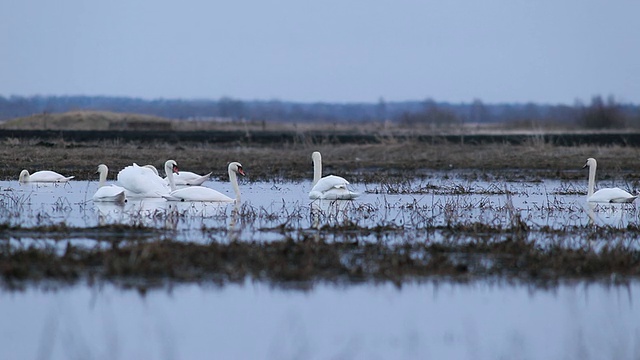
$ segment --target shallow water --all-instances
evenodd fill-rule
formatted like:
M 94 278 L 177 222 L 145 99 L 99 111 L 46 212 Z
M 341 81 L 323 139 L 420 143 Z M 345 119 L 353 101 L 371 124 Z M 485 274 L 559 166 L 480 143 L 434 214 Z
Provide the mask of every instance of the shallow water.
M 46 282 L 27 286 L 21 291 L 0 289 L 0 359 L 137 358 L 188 359 L 192 358 L 277 359 L 300 358 L 410 359 L 427 358 L 490 359 L 498 358 L 565 359 L 601 358 L 634 359 L 640 357 L 640 311 L 635 304 L 640 282 L 612 286 L 594 282 L 561 283 L 546 290 L 530 285 L 487 279 L 463 283 L 432 279 L 424 282 L 403 284 L 400 289 L 389 284 L 317 284 L 306 291 L 277 288 L 262 282 L 216 286 L 207 283 L 178 285 L 152 290 L 143 295 L 112 284 L 66 286 L 54 283 L 49 291 Z M 158 229 L 160 238 L 199 242 L 270 241 L 312 232 L 328 241 L 343 241 L 348 236 L 364 241 L 440 241 L 442 235 L 429 230 L 439 226 L 481 223 L 508 228 L 516 216 L 531 229 L 531 241 L 555 241 L 536 229 L 588 228 L 593 225 L 620 228 L 639 224 L 636 204 L 587 206 L 584 201 L 585 186 L 552 180 L 533 183 L 468 182 L 447 177 L 398 184 L 353 184 L 364 195 L 356 201 L 312 202 L 307 199 L 310 182 L 241 182 L 242 202 L 237 206 L 150 200 L 129 202 L 123 206 L 111 204 L 95 204 L 90 200 L 98 182 L 74 181 L 65 185 L 19 184 L 15 182 L 0 182 L 0 222 L 25 228 L 61 224 L 85 229 L 104 224 L 142 225 Z M 13 246 L 52 245 L 64 248 L 65 241 L 50 239 L 47 234 L 17 235 L 7 231 L 0 239 Z M 79 245 L 96 246 L 93 234 L 74 232 L 67 240 Z M 361 230 L 379 227 L 403 230 L 368 233 L 335 231 L 346 224 Z M 580 246 L 585 239 L 567 230 L 560 235 L 567 246 Z M 232 195 L 227 183 L 208 182 L 204 184 Z
M 318 286 L 310 291 L 296 291 L 271 288 L 263 283 L 227 286 L 220 288 L 203 285 L 180 285 L 168 290 L 153 290 L 142 296 L 134 291 L 105 286 L 77 286 L 51 291 L 33 287 L 23 292 L 0 293 L 0 354 L 3 359 L 127 359 L 150 358 L 179 359 L 211 358 L 232 359 L 426 359 L 514 359 L 637 359 L 640 355 L 640 309 L 636 304 L 640 285 L 636 282 L 626 286 L 609 286 L 579 282 L 545 290 L 490 281 L 464 284 L 431 281 L 418 284 L 406 284 L 399 289 L 390 285 Z
M 399 184 L 355 184 L 354 188 L 363 194 L 357 201 L 311 201 L 306 197 L 311 182 L 245 182 L 241 184 L 242 200 L 238 205 L 226 204 L 169 202 L 162 199 L 129 200 L 124 206 L 111 203 L 95 203 L 90 199 L 97 187 L 97 182 L 73 181 L 67 184 L 32 184 L 22 185 L 15 182 L 0 182 L 0 222 L 16 226 L 29 227 L 65 224 L 72 227 L 87 228 L 108 224 L 120 224 L 151 227 L 164 231 L 164 236 L 175 240 L 201 242 L 238 240 L 249 241 L 267 241 L 282 238 L 283 230 L 295 239 L 297 233 L 325 227 L 339 227 L 347 224 L 359 229 L 402 229 L 402 232 L 385 234 L 385 241 L 410 241 L 425 238 L 424 230 L 453 225 L 487 224 L 493 227 L 509 228 L 516 218 L 533 230 L 532 236 L 536 237 L 535 229 L 552 229 L 583 228 L 592 224 L 620 228 L 639 224 L 638 209 L 635 204 L 609 204 L 587 205 L 584 200 L 586 191 L 582 185 L 550 180 L 533 183 L 503 183 L 458 181 L 449 177 Z M 208 182 L 204 184 L 233 196 L 228 183 Z M 362 241 L 380 241 L 378 236 L 364 233 L 355 235 Z M 439 241 L 439 234 L 430 235 L 428 241 Z M 331 238 L 340 241 L 340 235 L 333 231 Z M 545 241 L 534 237 L 533 241 Z

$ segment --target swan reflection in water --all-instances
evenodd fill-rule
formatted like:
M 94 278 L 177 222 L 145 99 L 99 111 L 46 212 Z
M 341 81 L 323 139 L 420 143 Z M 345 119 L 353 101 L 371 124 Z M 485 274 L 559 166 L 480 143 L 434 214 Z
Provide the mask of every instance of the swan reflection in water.
M 354 202 L 350 200 L 326 200 L 318 199 L 310 202 L 310 216 L 312 228 L 319 228 L 325 225 L 334 226 L 339 225 L 343 225 L 348 222 L 351 222 L 351 218 L 348 213 L 355 208 Z
M 130 199 L 125 203 L 101 202 L 93 202 L 98 215 L 99 225 L 112 224 L 148 225 L 152 225 L 158 217 L 164 217 L 167 206 L 167 201 L 163 199 L 153 198 L 147 198 L 143 199 Z
M 170 230 L 177 230 L 180 224 L 198 228 L 202 226 L 194 226 L 193 222 L 200 220 L 219 216 L 226 220 L 228 203 L 184 202 L 173 202 L 155 198 L 146 198 L 144 199 L 130 199 L 124 204 L 109 202 L 95 202 L 94 206 L 98 216 L 98 225 L 119 224 L 138 225 L 154 227 L 160 227 Z M 236 202 L 231 213 L 230 228 L 234 229 L 236 221 L 234 215 L 241 203 Z
M 637 205 L 634 203 L 596 203 L 587 201 L 584 205 L 585 206 L 585 210 L 589 218 L 589 225 L 606 226 L 617 228 L 624 228 L 635 221 L 638 211 Z

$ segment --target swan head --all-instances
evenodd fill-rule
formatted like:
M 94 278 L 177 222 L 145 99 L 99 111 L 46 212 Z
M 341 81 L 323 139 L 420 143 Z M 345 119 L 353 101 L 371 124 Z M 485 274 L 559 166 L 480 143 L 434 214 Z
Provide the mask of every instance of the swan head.
M 23 169 L 25 170 L 22 170 L 19 176 L 19 182 L 25 182 L 29 181 L 29 177 L 30 175 L 28 171 L 29 170 Z
M 106 173 L 104 174 L 108 173 L 108 167 L 104 164 L 100 164 L 97 169 L 96 173 L 101 174 Z
M 316 151 L 312 153 L 312 161 L 314 162 L 321 161 L 321 153 L 317 151 Z
M 165 172 L 168 177 L 169 173 L 174 173 L 179 174 L 179 169 L 175 160 L 167 160 L 165 163 Z
M 228 170 L 231 172 L 238 173 L 244 176 L 245 176 L 242 165 L 238 162 L 231 162 L 228 166 Z
M 583 169 L 589 167 L 595 167 L 596 165 L 597 164 L 595 159 L 593 158 L 588 158 L 584 166 L 583 165 Z

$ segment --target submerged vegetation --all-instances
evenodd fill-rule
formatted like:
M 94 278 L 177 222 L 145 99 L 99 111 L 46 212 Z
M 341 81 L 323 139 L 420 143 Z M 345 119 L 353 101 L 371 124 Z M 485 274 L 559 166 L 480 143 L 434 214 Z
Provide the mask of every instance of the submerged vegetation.
M 110 246 L 83 247 L 68 244 L 61 253 L 50 247 L 5 248 L 0 254 L 2 276 L 8 286 L 18 286 L 21 280 L 36 280 L 53 279 L 65 281 L 84 279 L 89 282 L 110 280 L 126 284 L 142 284 L 146 286 L 171 281 L 213 281 L 217 283 L 242 282 L 247 278 L 266 281 L 283 286 L 310 286 L 317 281 L 341 282 L 390 281 L 400 285 L 405 281 L 412 281 L 435 276 L 462 281 L 488 276 L 505 276 L 548 284 L 563 279 L 588 277 L 621 280 L 627 277 L 640 275 L 640 251 L 637 246 L 607 245 L 597 250 L 589 247 L 574 249 L 555 244 L 545 247 L 537 246 L 535 242 L 513 235 L 513 229 L 497 229 L 479 223 L 477 227 L 463 228 L 457 227 L 441 230 L 447 240 L 442 242 L 416 241 L 387 244 L 383 242 L 359 242 L 356 237 L 350 241 L 328 242 L 322 237 L 317 238 L 310 233 L 301 233 L 299 238 L 286 237 L 282 240 L 267 242 L 252 242 L 234 241 L 227 243 L 212 242 L 205 244 L 171 241 L 134 241 L 110 242 Z M 610 231 L 605 229 L 583 230 L 586 237 L 612 236 Z M 459 242 L 456 238 L 480 231 L 485 235 L 472 241 Z M 492 233 L 500 235 L 495 239 Z

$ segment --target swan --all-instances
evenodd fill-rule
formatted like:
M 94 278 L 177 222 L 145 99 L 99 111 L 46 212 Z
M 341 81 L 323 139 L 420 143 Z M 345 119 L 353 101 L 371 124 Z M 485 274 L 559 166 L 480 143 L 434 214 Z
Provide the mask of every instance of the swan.
M 184 171 L 180 171 L 177 173 L 173 174 L 174 183 L 177 187 L 178 185 L 189 186 L 195 186 L 202 185 L 206 181 L 210 179 L 212 172 L 204 175 L 200 175 L 192 172 Z M 165 180 L 169 185 L 169 178 L 167 174 Z
M 588 189 L 587 200 L 589 202 L 623 203 L 629 203 L 634 201 L 637 197 L 637 195 L 632 195 L 626 191 L 619 188 L 604 188 L 599 190 L 594 193 L 594 187 L 597 164 L 596 160 L 593 158 L 589 158 L 583 168 L 589 167 Z
M 206 181 L 210 179 L 211 172 L 204 175 L 200 175 L 192 172 L 184 171 L 180 171 L 174 174 L 174 181 L 175 185 L 182 185 L 187 186 L 200 185 Z M 157 176 L 159 173 L 155 166 L 150 164 L 142 166 L 142 167 L 151 169 Z M 169 181 L 168 177 L 165 177 L 165 181 L 169 186 Z
M 95 193 L 92 198 L 94 202 L 113 202 L 122 203 L 126 201 L 125 192 L 125 188 L 115 185 L 105 185 L 108 173 L 108 167 L 104 164 L 100 164 L 98 167 L 97 173 L 99 173 L 99 187 Z
M 125 195 L 128 199 L 130 197 L 149 198 L 161 198 L 169 194 L 170 190 L 169 186 L 165 183 L 164 179 L 154 173 L 153 169 L 145 166 L 139 166 L 135 164 L 126 167 L 119 172 L 117 176 L 118 183 L 125 188 Z M 174 160 L 168 160 L 165 164 L 165 171 L 170 172 L 177 171 L 177 166 L 174 170 L 170 162 Z
M 333 175 L 322 177 L 322 161 L 320 152 L 316 151 L 312 153 L 312 157 L 314 168 L 314 176 L 311 190 L 309 193 L 309 199 L 343 200 L 349 200 L 357 198 L 361 194 L 347 190 L 348 181 L 341 177 Z
M 75 177 L 73 176 L 66 177 L 56 172 L 47 170 L 39 171 L 31 174 L 26 170 L 22 170 L 19 176 L 19 182 L 23 183 L 28 182 L 67 182 Z
M 234 202 L 235 200 L 213 189 L 202 186 L 190 186 L 185 188 L 177 189 L 177 191 L 172 171 L 168 171 L 167 175 L 172 191 L 168 196 L 165 196 L 166 199 L 172 201 L 191 201 L 214 202 Z M 231 162 L 228 166 L 228 170 L 229 178 L 235 192 L 237 201 L 240 201 L 240 192 L 237 180 L 237 174 L 245 175 L 242 165 L 237 162 Z M 174 160 L 172 166 L 177 169 L 177 165 Z

